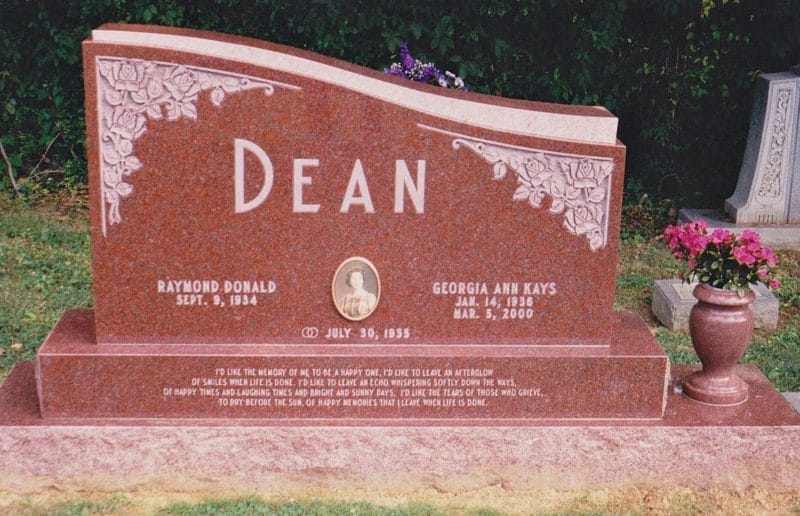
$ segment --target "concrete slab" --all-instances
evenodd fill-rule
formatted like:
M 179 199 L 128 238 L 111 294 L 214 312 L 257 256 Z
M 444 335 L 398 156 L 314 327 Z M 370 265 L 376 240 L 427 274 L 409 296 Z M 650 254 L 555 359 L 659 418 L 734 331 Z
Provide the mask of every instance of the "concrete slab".
M 667 280 L 655 280 L 653 288 L 653 295 L 651 308 L 654 315 L 664 326 L 673 331 L 689 332 L 689 316 L 691 308 L 698 302 L 691 292 L 696 284 L 688 284 L 678 279 L 669 279 Z M 756 295 L 756 301 L 750 306 L 755 318 L 755 328 L 773 329 L 777 327 L 779 312 L 779 301 L 771 291 L 762 283 L 751 287 Z

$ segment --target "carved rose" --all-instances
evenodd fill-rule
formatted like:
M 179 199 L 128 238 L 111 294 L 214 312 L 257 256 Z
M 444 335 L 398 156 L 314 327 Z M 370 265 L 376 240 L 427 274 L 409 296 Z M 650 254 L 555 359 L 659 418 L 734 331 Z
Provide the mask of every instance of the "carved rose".
M 598 180 L 595 168 L 591 162 L 585 161 L 576 162 L 572 162 L 567 169 L 572 183 L 577 188 L 595 188 L 598 184 Z
M 104 165 L 103 170 L 102 193 L 105 198 L 109 224 L 115 224 L 121 221 L 119 211 L 120 199 L 131 194 L 133 187 L 123 181 L 124 177 L 141 168 L 142 164 L 134 154 L 133 142 L 145 132 L 147 118 L 154 120 L 162 119 L 166 113 L 167 120 L 177 120 L 182 117 L 197 119 L 196 103 L 199 91 L 213 89 L 211 100 L 216 105 L 221 104 L 224 94 L 259 88 L 271 95 L 274 90 L 273 86 L 264 80 L 228 73 L 206 71 L 174 64 L 140 60 L 99 57 L 96 60 L 98 76 L 98 97 L 105 102 L 100 102 L 101 136 L 103 141 L 101 156 Z M 103 236 L 107 232 L 104 225 Z
M 133 63 L 129 61 L 117 61 L 112 66 L 112 86 L 117 90 L 133 92 L 140 90 L 142 82 L 144 78 L 144 67 L 142 63 Z
M 570 226 L 575 230 L 576 234 L 582 234 L 594 229 L 598 228 L 598 219 L 597 206 L 593 205 L 587 205 L 583 204 L 575 206 L 566 213 L 566 219 Z
M 169 91 L 172 95 L 174 99 L 179 101 L 196 95 L 200 90 L 200 85 L 193 73 L 189 71 L 183 66 L 179 66 L 170 73 L 168 77 L 164 80 L 163 84 Z
M 555 154 L 550 154 L 532 149 L 528 150 L 461 137 L 453 140 L 452 146 L 456 149 L 464 145 L 493 165 L 493 178 L 502 178 L 509 167 L 516 172 L 519 184 L 513 195 L 514 200 L 527 200 L 534 208 L 540 208 L 546 196 L 552 200 L 548 211 L 555 214 L 564 213 L 563 224 L 571 234 L 585 235 L 592 250 L 596 251 L 606 245 L 606 216 L 608 181 L 613 168 L 613 161 L 604 159 L 580 158 Z
M 144 116 L 131 109 L 127 109 L 120 106 L 116 106 L 112 114 L 110 129 L 111 132 L 117 134 L 126 139 L 131 140 L 138 138 L 144 132 L 146 120 Z
M 533 178 L 547 170 L 546 164 L 543 157 L 538 159 L 533 156 L 528 156 L 523 160 L 520 174 L 529 179 Z

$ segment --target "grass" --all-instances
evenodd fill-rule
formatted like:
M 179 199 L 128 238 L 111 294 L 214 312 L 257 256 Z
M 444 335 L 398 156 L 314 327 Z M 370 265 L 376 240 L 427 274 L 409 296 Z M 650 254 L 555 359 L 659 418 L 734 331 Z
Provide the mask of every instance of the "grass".
M 0 351 L 0 369 L 6 372 L 17 362 L 32 359 L 42 341 L 66 308 L 92 306 L 92 283 L 88 224 L 85 210 L 59 211 L 50 204 L 44 208 L 33 208 L 17 200 L 0 196 Z
M 587 491 L 549 490 L 516 492 L 506 491 L 494 496 L 479 497 L 472 493 L 464 493 L 465 497 L 485 508 L 470 508 L 464 497 L 453 494 L 424 502 L 407 502 L 409 497 L 393 496 L 390 500 L 362 502 L 316 499 L 264 499 L 253 496 L 205 499 L 200 495 L 183 495 L 176 493 L 137 493 L 101 495 L 95 494 L 63 494 L 58 502 L 50 502 L 40 496 L 19 499 L 9 504 L 0 504 L 3 514 L 48 515 L 143 514 L 168 515 L 311 515 L 315 516 L 352 515 L 400 516 L 445 515 L 485 516 L 507 514 L 565 515 L 648 514 L 796 514 L 800 508 L 800 492 L 772 493 L 751 488 L 735 493 L 713 490 L 699 491 L 683 488 L 649 489 L 619 488 Z
M 650 308 L 652 300 L 652 286 L 655 279 L 678 277 L 681 263 L 673 258 L 665 248 L 657 242 L 638 238 L 621 242 L 617 279 L 616 307 L 637 312 L 654 328 L 655 336 L 673 363 L 698 363 L 688 336 L 683 333 L 670 331 L 660 326 L 653 318 Z M 800 251 L 780 251 L 782 288 L 776 292 L 780 305 L 778 328 L 774 330 L 756 330 L 753 340 L 742 362 L 756 364 L 780 391 L 800 391 Z
M 53 516 L 78 516 L 112 514 L 117 514 L 128 508 L 132 505 L 131 501 L 124 495 L 119 493 L 113 493 L 99 500 L 93 500 L 81 499 L 58 503 L 51 507 L 47 508 L 46 513 Z
M 246 498 L 214 500 L 198 504 L 186 503 L 173 504 L 161 510 L 159 514 L 168 515 L 191 516 L 213 515 L 236 516 L 240 515 L 313 516 L 335 516 L 342 515 L 365 516 L 369 515 L 382 516 L 388 516 L 445 515 L 443 511 L 426 504 L 413 504 L 392 508 L 380 506 L 365 502 L 333 502 L 320 500 L 267 502 L 254 497 L 244 497 Z M 500 514 L 494 512 L 478 510 L 463 513 L 464 514 Z
M 85 210 L 60 212 L 49 205 L 45 208 L 34 208 L 17 201 L 0 196 L 0 351 L 0 369 L 6 372 L 17 362 L 32 359 L 42 341 L 65 309 L 92 306 L 90 252 L 90 242 Z

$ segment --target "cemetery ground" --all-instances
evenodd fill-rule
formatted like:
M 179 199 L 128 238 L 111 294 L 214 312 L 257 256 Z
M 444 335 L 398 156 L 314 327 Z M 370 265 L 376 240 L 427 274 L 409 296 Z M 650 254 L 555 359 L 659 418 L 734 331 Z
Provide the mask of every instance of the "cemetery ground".
M 502 485 L 462 488 L 438 485 L 433 478 L 429 489 L 404 492 L 398 488 L 374 491 L 330 489 L 260 493 L 248 498 L 248 493 L 199 493 L 176 490 L 112 493 L 64 492 L 56 490 L 34 493 L 0 493 L 0 512 L 30 514 L 87 514 L 98 513 L 237 514 L 410 514 L 601 513 L 634 512 L 725 513 L 800 512 L 800 492 L 774 493 L 751 489 L 741 492 L 695 491 L 673 488 L 660 490 L 625 487 L 578 492 L 566 490 L 514 491 Z M 32 360 L 42 340 L 66 308 L 90 307 L 92 303 L 90 243 L 85 195 L 44 195 L 26 202 L 0 195 L 0 382 L 17 362 Z M 674 277 L 680 266 L 659 242 L 650 236 L 628 234 L 621 242 L 617 278 L 616 308 L 636 311 L 654 330 L 656 337 L 674 363 L 697 362 L 688 336 L 659 327 L 649 312 L 653 280 Z M 778 329 L 770 331 L 758 330 L 743 362 L 757 365 L 780 391 L 800 391 L 800 252 L 780 251 L 783 287 L 776 294 L 781 303 Z

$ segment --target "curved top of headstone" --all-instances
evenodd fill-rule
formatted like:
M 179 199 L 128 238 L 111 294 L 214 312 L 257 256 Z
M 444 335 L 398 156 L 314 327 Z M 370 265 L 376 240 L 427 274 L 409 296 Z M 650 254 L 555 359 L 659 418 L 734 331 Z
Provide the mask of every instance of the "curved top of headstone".
M 100 43 L 166 49 L 235 61 L 297 75 L 348 89 L 402 107 L 457 122 L 520 135 L 598 144 L 616 144 L 618 119 L 603 107 L 565 105 L 510 99 L 472 93 L 441 91 L 356 65 L 306 51 L 253 39 L 196 30 L 138 25 L 106 24 L 92 32 L 91 40 Z

